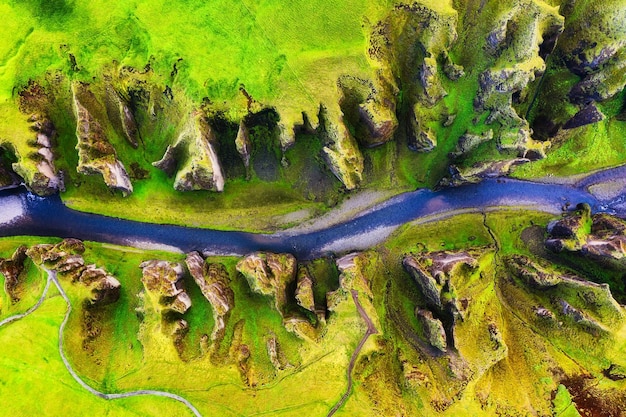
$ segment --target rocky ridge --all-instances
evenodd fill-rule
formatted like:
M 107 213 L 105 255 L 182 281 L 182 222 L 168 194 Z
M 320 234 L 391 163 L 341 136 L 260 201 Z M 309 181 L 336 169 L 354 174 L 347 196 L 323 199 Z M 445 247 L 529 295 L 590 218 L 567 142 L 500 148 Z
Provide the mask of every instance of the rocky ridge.
M 77 122 L 76 134 L 78 141 L 76 147 L 79 157 L 77 171 L 85 175 L 100 174 L 108 187 L 114 190 L 119 190 L 125 195 L 132 194 L 133 188 L 129 176 L 123 164 L 118 158 L 115 148 L 111 145 L 101 121 L 97 119 L 97 115 L 104 115 L 104 110 L 94 94 L 89 90 L 89 85 L 75 82 L 72 86 L 74 110 Z

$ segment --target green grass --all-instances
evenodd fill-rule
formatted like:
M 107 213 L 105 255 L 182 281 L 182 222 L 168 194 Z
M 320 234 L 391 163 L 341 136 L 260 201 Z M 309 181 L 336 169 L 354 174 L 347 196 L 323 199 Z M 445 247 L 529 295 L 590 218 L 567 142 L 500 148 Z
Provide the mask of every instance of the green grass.
M 3 406 L 2 415 L 39 415 L 43 416 L 66 415 L 83 415 L 95 413 L 102 415 L 137 416 L 156 416 L 164 413 L 174 416 L 187 416 L 191 414 L 186 407 L 172 400 L 150 397 L 133 398 L 108 401 L 96 397 L 87 392 L 72 378 L 63 365 L 57 348 L 58 338 L 58 330 L 66 310 L 66 303 L 53 286 L 47 299 L 38 310 L 28 317 L 0 328 L 0 344 L 4 353 L 0 356 L 0 365 L 4 370 L 0 388 L 0 396 L 13 399 Z M 28 349 L 24 349 L 24 343 L 28 343 Z

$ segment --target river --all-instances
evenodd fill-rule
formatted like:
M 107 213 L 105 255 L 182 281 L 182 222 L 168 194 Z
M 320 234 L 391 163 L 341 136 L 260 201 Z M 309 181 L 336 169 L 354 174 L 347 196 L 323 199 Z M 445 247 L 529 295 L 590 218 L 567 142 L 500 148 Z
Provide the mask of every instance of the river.
M 83 240 L 138 247 L 164 247 L 183 252 L 198 250 L 207 254 L 227 254 L 240 255 L 259 250 L 291 253 L 300 259 L 308 259 L 332 252 L 345 252 L 363 249 L 381 242 L 398 227 L 412 221 L 425 221 L 447 217 L 464 212 L 482 212 L 501 207 L 524 208 L 557 214 L 565 207 L 573 207 L 578 203 L 588 203 L 594 212 L 608 212 L 622 217 L 626 217 L 626 208 L 623 191 L 609 199 L 591 194 L 588 187 L 620 181 L 618 185 L 626 182 L 626 165 L 570 180 L 555 178 L 534 182 L 500 178 L 486 179 L 479 183 L 434 191 L 423 189 L 395 196 L 348 221 L 322 230 L 299 232 L 284 231 L 273 234 L 260 234 L 145 223 L 79 212 L 66 207 L 59 196 L 39 197 L 22 188 L 0 191 L 0 236 L 32 235 L 36 236 L 71 237 Z

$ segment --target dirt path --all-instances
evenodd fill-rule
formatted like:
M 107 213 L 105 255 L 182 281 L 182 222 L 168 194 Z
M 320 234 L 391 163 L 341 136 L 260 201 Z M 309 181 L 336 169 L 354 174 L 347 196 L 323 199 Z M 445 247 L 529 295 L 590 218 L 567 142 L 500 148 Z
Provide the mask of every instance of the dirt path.
M 347 400 L 351 392 L 352 386 L 353 385 L 352 372 L 357 358 L 364 345 L 370 336 L 378 333 L 372 321 L 363 308 L 358 299 L 358 292 L 355 290 L 351 290 L 352 298 L 361 317 L 365 322 L 367 326 L 367 330 L 354 351 L 351 357 L 347 370 L 347 377 L 348 383 L 346 391 L 340 399 L 328 413 L 327 417 L 333 416 L 344 404 Z

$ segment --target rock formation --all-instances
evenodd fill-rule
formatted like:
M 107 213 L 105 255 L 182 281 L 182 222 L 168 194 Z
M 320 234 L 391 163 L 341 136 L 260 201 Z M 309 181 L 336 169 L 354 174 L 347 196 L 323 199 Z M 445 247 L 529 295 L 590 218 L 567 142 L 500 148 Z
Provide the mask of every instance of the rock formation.
M 246 175 L 249 179 L 250 173 L 250 159 L 252 150 L 252 146 L 249 135 L 249 130 L 243 119 L 239 125 L 237 136 L 235 140 L 235 143 L 237 151 L 240 155 L 244 163 L 246 170 Z
M 304 299 L 310 306 L 312 293 L 305 295 L 308 291 L 303 287 L 307 286 L 305 277 L 301 275 L 300 293 L 297 289 L 295 299 L 291 299 L 287 291 L 288 286 L 296 279 L 298 268 L 296 260 L 291 254 L 278 254 L 266 252 L 257 252 L 248 255 L 237 263 L 236 269 L 246 278 L 253 292 L 273 297 L 276 310 L 283 316 L 283 324 L 287 330 L 302 338 L 309 340 L 317 340 L 324 320 L 318 320 L 315 327 L 306 316 L 289 305 L 294 302 L 301 306 Z
M 423 307 L 431 312 L 433 318 L 438 320 L 442 323 L 445 330 L 447 343 L 454 347 L 454 328 L 457 322 L 463 319 L 456 293 L 451 278 L 461 273 L 472 271 L 479 265 L 476 259 L 466 252 L 459 252 L 455 253 L 443 251 L 421 256 L 406 255 L 403 260 L 403 265 L 405 269 L 414 279 L 423 297 Z M 440 347 L 430 343 L 436 340 L 439 345 L 441 341 L 437 334 L 434 324 L 423 309 L 419 315 L 421 321 L 426 324 L 429 329 L 424 334 L 430 344 L 443 352 Z
M 19 301 L 19 292 L 18 290 L 21 282 L 20 278 L 25 269 L 25 265 L 27 246 L 20 246 L 15 251 L 11 258 L 4 259 L 0 259 L 0 272 L 4 277 L 4 287 L 5 291 L 10 298 L 12 303 Z
M 428 310 L 417 308 L 416 311 L 416 315 L 421 325 L 425 340 L 429 344 L 442 352 L 445 352 L 447 348 L 446 334 L 443 325 L 440 320 L 433 317 L 433 313 Z
M 77 122 L 76 134 L 78 142 L 76 146 L 79 155 L 78 172 L 87 175 L 100 174 L 108 187 L 114 190 L 119 190 L 125 195 L 132 194 L 133 188 L 123 163 L 117 158 L 117 154 L 106 135 L 105 130 L 97 116 L 104 118 L 104 110 L 93 93 L 89 90 L 89 85 L 81 83 L 76 83 L 72 85 L 74 110 Z
M 320 124 L 318 128 L 324 144 L 323 153 L 330 169 L 333 173 L 343 184 L 349 190 L 355 189 L 362 180 L 363 166 L 363 157 L 356 141 L 345 125 L 339 109 L 321 106 L 319 116 Z
M 297 285 L 295 293 L 295 297 L 298 304 L 305 309 L 314 313 L 316 312 L 313 289 L 314 283 L 313 279 L 308 270 L 305 266 L 299 264 L 297 275 Z
M 24 156 L 15 151 L 18 160 L 12 166 L 13 171 L 23 178 L 27 186 L 35 193 L 43 196 L 53 194 L 64 190 L 63 175 L 55 168 L 55 156 L 53 150 L 56 134 L 56 130 L 48 115 L 48 110 L 51 98 L 41 85 L 31 81 L 19 94 L 19 106 L 22 113 L 28 116 L 28 120 L 34 133 L 33 137 L 27 139 L 27 144 L 31 152 Z M 14 146 L 12 150 L 18 150 Z
M 264 252 L 258 252 L 246 256 L 245 258 L 238 262 L 236 268 L 246 279 L 251 289 L 255 292 L 273 297 L 276 310 L 283 314 L 285 311 L 285 305 L 288 303 L 286 290 L 288 285 L 293 282 L 296 276 L 297 265 L 296 260 L 291 254 L 279 254 Z
M 224 190 L 225 179 L 216 149 L 217 141 L 213 130 L 202 113 L 197 111 L 190 115 L 174 143 L 168 146 L 162 159 L 152 164 L 171 176 L 176 172 L 174 183 L 174 188 L 179 191 L 210 190 L 220 192 Z
M 215 324 L 211 337 L 212 340 L 222 339 L 225 326 L 230 312 L 234 307 L 234 294 L 230 286 L 228 273 L 222 264 L 206 262 L 198 252 L 190 252 L 186 258 L 186 264 L 192 277 L 198 285 L 202 293 L 211 305 L 213 312 Z
M 570 251 L 579 253 L 596 261 L 622 264 L 626 258 L 626 222 L 608 214 L 597 214 L 591 217 L 591 208 L 585 204 L 577 205 L 577 210 L 558 220 L 550 222 L 547 229 L 548 233 L 548 238 L 545 243 L 546 247 L 555 252 Z
M 142 282 L 150 300 L 152 307 L 158 314 L 165 315 L 172 313 L 184 314 L 191 306 L 191 299 L 185 291 L 183 276 L 185 271 L 182 264 L 159 260 L 149 260 L 141 263 L 139 267 L 143 270 Z
M 118 279 L 111 275 L 107 271 L 92 264 L 86 266 L 82 254 L 85 249 L 83 243 L 76 239 L 66 239 L 56 244 L 41 244 L 30 247 L 26 253 L 34 262 L 69 278 L 75 283 L 79 283 L 90 290 L 89 305 L 96 307 L 110 304 L 115 302 L 120 298 L 121 285 Z
M 533 290 L 548 295 L 553 310 L 545 307 L 535 308 L 535 312 L 538 317 L 553 319 L 554 315 L 553 311 L 559 311 L 563 315 L 573 318 L 576 323 L 581 323 L 595 330 L 600 330 L 605 326 L 613 326 L 622 322 L 626 313 L 613 296 L 608 285 L 588 281 L 570 273 L 561 272 L 553 266 L 544 261 L 534 260 L 524 255 L 509 255 L 504 260 L 512 276 L 516 277 Z

